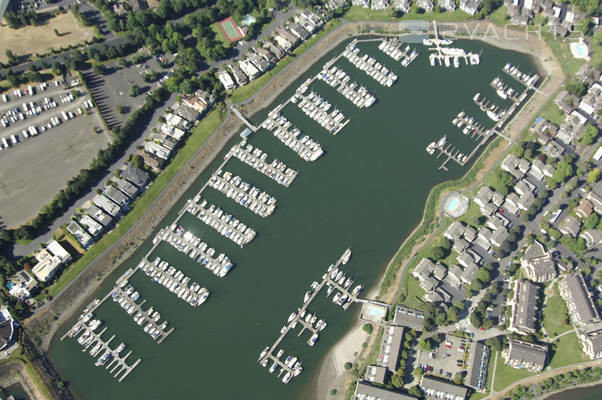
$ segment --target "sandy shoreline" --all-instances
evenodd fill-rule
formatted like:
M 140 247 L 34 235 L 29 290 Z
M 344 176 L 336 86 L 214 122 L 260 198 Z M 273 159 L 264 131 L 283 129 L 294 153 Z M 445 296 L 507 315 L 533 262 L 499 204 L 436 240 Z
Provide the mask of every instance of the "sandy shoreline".
M 241 123 L 235 116 L 229 116 L 165 189 L 138 222 L 126 235 L 93 261 L 76 279 L 43 310 L 25 322 L 29 332 L 43 338 L 43 349 L 47 350 L 51 339 L 58 328 L 89 300 L 92 293 L 99 287 L 109 274 L 121 265 L 146 238 L 147 234 L 158 224 L 188 187 L 210 163 L 231 138 L 240 130 Z M 397 26 L 397 22 L 389 23 L 371 21 L 354 23 L 344 22 L 299 56 L 263 87 L 240 109 L 244 114 L 253 115 L 266 107 L 287 87 L 319 59 L 343 41 L 354 35 L 367 24 L 376 29 Z M 316 399 L 330 399 L 329 392 L 346 375 L 343 366 L 344 362 L 355 360 L 354 352 L 361 352 L 361 345 L 368 337 L 361 328 L 362 324 L 358 321 L 346 335 L 331 349 L 320 366 L 320 372 L 316 387 Z M 511 41 L 483 40 L 487 43 L 501 48 L 539 55 L 543 60 L 540 66 L 550 75 L 554 75 L 561 71 L 550 56 L 551 52 L 545 42 L 527 41 L 521 46 L 520 41 Z M 517 129 L 524 124 L 513 121 L 521 118 L 522 112 L 510 123 L 510 129 Z M 554 83 L 547 86 L 551 94 L 560 85 L 561 80 L 558 85 Z M 374 297 L 380 287 L 380 283 L 371 290 L 370 297 Z M 470 27 L 484 21 L 465 23 Z M 97 273 L 103 277 L 102 281 L 96 278 Z M 531 118 L 522 117 L 527 124 Z

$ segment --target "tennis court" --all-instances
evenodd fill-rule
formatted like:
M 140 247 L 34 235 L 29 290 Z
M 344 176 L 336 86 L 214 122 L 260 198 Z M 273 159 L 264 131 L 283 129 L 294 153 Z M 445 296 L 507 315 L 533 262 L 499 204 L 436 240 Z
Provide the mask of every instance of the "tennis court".
M 218 22 L 218 26 L 226 38 L 230 42 L 234 42 L 243 38 L 243 34 L 241 30 L 237 25 L 235 21 L 230 17 Z

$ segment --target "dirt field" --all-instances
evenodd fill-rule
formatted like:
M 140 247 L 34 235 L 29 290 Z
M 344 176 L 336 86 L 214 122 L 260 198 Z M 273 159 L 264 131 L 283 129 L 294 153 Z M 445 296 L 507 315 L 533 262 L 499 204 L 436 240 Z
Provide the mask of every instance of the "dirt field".
M 63 47 L 76 44 L 93 38 L 94 34 L 93 28 L 89 27 L 83 27 L 70 12 L 61 14 L 47 21 L 44 25 L 38 26 L 28 26 L 18 29 L 11 29 L 4 23 L 0 24 L 0 62 L 7 62 L 6 50 L 10 50 L 16 55 L 24 55 L 37 53 L 42 54 L 53 48 L 57 49 Z M 55 28 L 61 36 L 57 36 L 54 32 Z
M 109 141 L 107 133 L 97 134 L 92 131 L 93 126 L 103 127 L 97 113 L 86 116 L 80 116 L 59 126 L 4 151 L 0 155 L 0 223 L 12 227 L 25 222 L 37 214 L 43 205 L 47 204 L 56 193 L 81 169 L 87 167 L 99 149 L 106 147 Z

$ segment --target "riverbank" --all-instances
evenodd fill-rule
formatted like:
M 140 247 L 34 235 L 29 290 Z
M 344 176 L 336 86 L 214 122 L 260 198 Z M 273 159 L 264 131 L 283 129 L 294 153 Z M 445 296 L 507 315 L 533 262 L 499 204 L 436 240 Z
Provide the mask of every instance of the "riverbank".
M 562 69 L 546 42 L 534 35 L 527 35 L 523 32 L 515 31 L 507 31 L 493 24 L 480 21 L 468 21 L 454 24 L 455 30 L 447 36 L 465 39 L 469 37 L 502 49 L 515 51 L 531 55 L 537 67 L 545 80 L 544 86 L 546 93 L 535 93 L 503 130 L 515 143 L 530 125 L 547 101 L 558 91 L 564 80 Z M 425 208 L 422 219 L 418 225 L 401 244 L 397 252 L 390 262 L 377 287 L 381 287 L 388 271 L 394 268 L 401 252 L 410 240 L 415 240 L 408 256 L 402 259 L 394 272 L 393 283 L 378 293 L 378 300 L 391 303 L 397 296 L 403 282 L 406 269 L 418 251 L 427 246 L 438 233 L 438 228 L 417 241 L 412 237 L 424 227 L 425 219 L 436 221 L 441 217 L 440 207 L 442 199 L 453 191 L 462 191 L 477 185 L 500 160 L 513 143 L 505 141 L 490 152 L 491 141 L 484 150 L 485 158 L 481 156 L 458 182 L 462 182 L 469 174 L 474 173 L 475 177 L 469 184 L 462 188 L 451 187 L 437 192 L 437 187 L 432 189 L 425 204 L 431 203 L 433 193 L 438 192 L 435 207 Z M 355 379 L 342 368 L 342 364 L 337 367 L 334 363 L 361 359 L 371 352 L 371 345 L 362 350 L 363 339 L 355 332 L 362 327 L 358 322 L 349 333 L 332 348 L 320 367 L 320 377 L 316 385 L 317 399 L 344 399 L 349 386 Z M 384 22 L 372 22 L 373 30 L 386 31 L 393 31 L 399 27 L 398 23 Z M 331 396 L 329 392 L 333 388 L 337 388 L 337 396 Z M 355 346 L 350 342 L 355 337 Z M 450 24 L 445 24 L 445 28 L 449 29 Z M 356 357 L 353 352 L 359 352 Z
M 506 398 L 506 395 L 519 386 L 527 386 L 532 385 L 558 375 L 572 371 L 593 367 L 598 367 L 602 366 L 602 360 L 595 360 L 587 362 L 558 368 L 544 371 L 544 372 L 534 376 L 524 378 L 517 381 L 503 390 L 503 391 L 492 394 L 485 398 L 485 400 L 502 400 Z M 580 385 L 570 387 L 546 394 L 542 399 L 544 399 L 554 394 L 565 392 L 575 388 L 599 385 L 601 382 L 595 382 L 592 384 L 586 384 L 582 386 Z

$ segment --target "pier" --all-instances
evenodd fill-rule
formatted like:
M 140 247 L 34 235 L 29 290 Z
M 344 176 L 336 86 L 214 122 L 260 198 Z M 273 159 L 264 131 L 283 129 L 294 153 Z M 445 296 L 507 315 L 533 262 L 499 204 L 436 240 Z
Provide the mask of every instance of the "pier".
M 283 162 L 276 159 L 273 159 L 271 163 L 266 162 L 268 155 L 258 148 L 255 148 L 244 140 L 233 146 L 229 152 L 229 156 L 237 158 L 242 162 L 248 165 L 257 171 L 272 179 L 276 182 L 288 188 L 292 182 L 296 177 L 298 172 L 290 168 Z
M 120 382 L 141 362 L 140 358 L 131 365 L 127 364 L 126 359 L 133 353 L 130 350 L 124 357 L 120 356 L 126 346 L 123 342 L 114 349 L 110 348 L 110 344 L 115 337 L 115 334 L 106 340 L 102 340 L 102 335 L 106 332 L 107 327 L 103 328 L 99 333 L 95 332 L 102 323 L 98 320 L 90 320 L 92 314 L 89 314 L 85 317 L 81 318 L 76 323 L 61 339 L 62 340 L 66 337 L 74 338 L 79 335 L 77 341 L 82 347 L 83 352 L 89 351 L 90 356 L 94 359 L 96 359 L 95 366 L 106 366 L 105 369 Z M 94 303 L 94 308 L 98 305 Z
M 369 57 L 367 54 L 361 55 L 359 48 L 355 47 L 357 40 L 354 40 L 347 46 L 343 52 L 343 56 L 353 65 L 360 70 L 365 72 L 369 76 L 380 84 L 386 87 L 391 87 L 397 79 L 397 75 L 393 72 L 388 70 L 385 66 L 376 61 L 373 57 Z
M 223 193 L 227 197 L 232 199 L 242 206 L 247 208 L 251 211 L 262 217 L 266 217 L 270 215 L 274 212 L 276 205 L 276 199 L 267 193 L 248 183 L 238 176 L 234 176 L 230 171 L 223 171 L 220 169 L 215 172 L 209 180 L 209 186 Z
M 462 130 L 462 134 L 469 135 L 473 138 L 478 137 L 476 136 L 482 137 L 487 136 L 491 134 L 486 128 L 479 123 L 471 116 L 462 111 L 452 120 L 452 124 Z
M 229 107 L 237 117 L 238 116 L 246 126 L 254 132 L 255 132 L 260 128 L 258 128 L 255 126 L 243 116 L 237 108 L 233 105 Z
M 314 281 L 311 286 L 311 290 L 306 293 L 303 303 L 299 308 L 289 316 L 287 323 L 281 330 L 279 335 L 274 342 L 261 353 L 258 361 L 263 367 L 267 367 L 269 361 L 273 361 L 270 373 L 274 372 L 276 367 L 280 367 L 280 374 L 286 373 L 283 383 L 287 383 L 291 378 L 300 374 L 302 368 L 300 363 L 284 362 L 281 359 L 285 351 L 281 349 L 276 353 L 278 347 L 287 335 L 300 324 L 301 328 L 296 337 L 300 337 L 307 329 L 312 335 L 308 341 L 308 345 L 313 347 L 318 339 L 319 332 L 326 328 L 326 321 L 309 312 L 308 308 L 324 287 L 328 287 L 327 297 L 336 290 L 336 293 L 333 303 L 340 305 L 346 310 L 350 304 L 359 301 L 357 297 L 363 286 L 358 284 L 353 291 L 348 291 L 354 280 L 346 277 L 340 268 L 347 263 L 351 255 L 351 250 L 347 249 L 335 264 L 331 265 L 323 276 L 320 282 Z M 296 357 L 292 360 L 297 361 Z
M 276 109 L 270 112 L 268 119 L 263 122 L 262 126 L 268 130 L 287 147 L 293 151 L 301 158 L 309 162 L 317 160 L 324 152 L 320 144 L 316 142 L 306 135 L 302 135 L 301 131 L 298 128 L 292 127 L 292 123 L 289 121 Z
M 173 326 L 170 330 L 166 331 L 168 324 L 167 320 L 160 324 L 158 322 L 161 317 L 160 313 L 156 311 L 154 306 L 151 306 L 145 310 L 141 307 L 147 302 L 144 300 L 140 303 L 135 303 L 139 296 L 138 292 L 125 280 L 119 286 L 115 287 L 111 294 L 113 299 L 128 315 L 132 316 L 133 321 L 139 326 L 143 327 L 144 332 L 148 334 L 151 338 L 159 344 L 163 342 L 175 329 Z
M 344 71 L 336 66 L 332 66 L 329 68 L 325 67 L 318 75 L 318 78 L 333 88 L 359 108 L 367 108 L 374 104 L 376 98 L 363 86 L 358 87 L 357 82 L 350 82 L 350 76 Z
M 209 203 L 203 199 L 200 205 L 193 201 L 189 201 L 188 209 L 191 214 L 196 216 L 200 220 L 217 231 L 221 235 L 231 240 L 242 248 L 253 240 L 256 235 L 255 231 L 240 221 L 213 204 Z M 197 251 L 193 250 L 194 254 Z
M 157 257 L 152 263 L 145 259 L 142 260 L 139 265 L 141 270 L 152 280 L 162 286 L 193 307 L 198 307 L 206 301 L 209 295 L 209 291 L 204 287 L 193 281 L 183 273 L 179 270 Z
M 536 87 L 540 79 L 540 76 L 536 74 L 530 75 L 524 73 L 519 70 L 518 67 L 514 66 L 510 63 L 508 63 L 502 68 L 503 72 L 504 72 L 529 89 L 533 90 L 540 94 L 548 96 Z
M 345 115 L 336 108 L 330 113 L 328 112 L 332 106 L 329 102 L 325 100 L 315 92 L 313 91 L 308 95 L 304 95 L 305 91 L 298 91 L 293 97 L 291 101 L 295 104 L 309 117 L 319 124 L 329 132 L 335 135 L 345 126 L 349 123 L 349 119 L 343 122 Z
M 179 226 L 173 224 L 168 228 L 164 228 L 158 232 L 153 241 L 164 241 L 184 254 L 190 257 L 193 261 L 197 262 L 218 276 L 223 277 L 229 272 L 233 265 L 229 257 L 221 253 L 215 257 L 216 250 L 190 232 Z
M 449 68 L 452 64 L 456 68 L 460 68 L 460 60 L 463 59 L 466 65 L 478 65 L 480 62 L 480 55 L 473 53 L 467 53 L 464 49 L 447 47 L 441 47 L 443 46 L 452 44 L 453 40 L 444 39 L 440 39 L 438 33 L 437 22 L 433 21 L 434 39 L 423 39 L 423 45 L 433 45 L 433 47 L 428 49 L 434 52 L 429 55 L 429 61 L 431 66 L 436 66 L 438 60 L 439 66 L 444 65 Z

